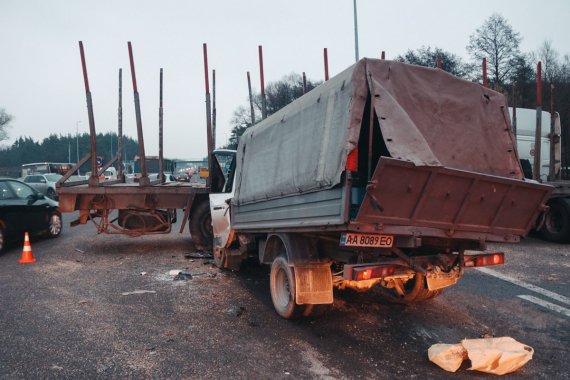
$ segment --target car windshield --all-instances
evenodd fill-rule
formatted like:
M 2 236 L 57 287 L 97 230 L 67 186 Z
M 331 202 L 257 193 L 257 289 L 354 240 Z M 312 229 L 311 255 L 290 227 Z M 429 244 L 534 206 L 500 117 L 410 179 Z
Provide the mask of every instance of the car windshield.
M 57 182 L 62 176 L 63 175 L 57 174 L 46 174 L 45 176 L 48 181 L 53 182 Z
M 36 195 L 36 191 L 29 186 L 23 183 L 16 181 L 8 181 L 9 186 L 11 187 L 17 198 L 23 199 L 27 199 L 32 197 Z

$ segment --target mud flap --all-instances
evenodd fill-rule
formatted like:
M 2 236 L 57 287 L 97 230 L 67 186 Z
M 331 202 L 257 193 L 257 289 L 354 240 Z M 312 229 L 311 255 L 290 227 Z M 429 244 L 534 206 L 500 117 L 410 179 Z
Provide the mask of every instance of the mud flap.
M 433 278 L 427 277 L 426 280 L 427 286 L 430 291 L 441 289 L 451 286 L 457 283 L 460 277 L 458 275 L 457 277 L 441 278 Z
M 300 264 L 294 266 L 296 289 L 296 303 L 301 305 L 304 304 L 333 304 L 333 298 L 332 275 L 329 264 L 311 263 L 309 264 Z

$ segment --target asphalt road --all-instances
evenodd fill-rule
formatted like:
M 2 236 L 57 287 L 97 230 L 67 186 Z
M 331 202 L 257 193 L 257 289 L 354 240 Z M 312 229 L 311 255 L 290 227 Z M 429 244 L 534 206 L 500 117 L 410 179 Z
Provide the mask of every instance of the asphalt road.
M 52 240 L 32 239 L 32 248 L 37 264 L 18 265 L 22 244 L 11 245 L 0 257 L 0 379 L 44 378 L 245 378 L 249 379 L 350 378 L 480 379 L 490 376 L 468 370 L 467 362 L 456 374 L 446 372 L 427 360 L 427 349 L 434 343 L 457 343 L 466 338 L 478 338 L 485 335 L 512 337 L 535 348 L 534 359 L 514 374 L 503 376 L 508 379 L 549 379 L 570 378 L 570 246 L 548 243 L 532 238 L 513 246 L 492 245 L 488 249 L 506 252 L 507 265 L 485 272 L 471 269 L 459 283 L 432 301 L 410 305 L 391 305 L 372 293 L 336 292 L 334 308 L 322 318 L 294 321 L 281 320 L 273 311 L 270 299 L 267 270 L 251 264 L 241 273 L 220 271 L 204 259 L 187 259 L 184 254 L 194 253 L 188 234 L 173 234 L 130 238 L 120 236 L 98 235 L 92 225 L 69 228 L 67 222 L 62 237 Z M 174 268 L 197 274 L 190 280 L 175 281 L 167 273 Z M 136 290 L 152 291 L 148 293 L 123 295 Z

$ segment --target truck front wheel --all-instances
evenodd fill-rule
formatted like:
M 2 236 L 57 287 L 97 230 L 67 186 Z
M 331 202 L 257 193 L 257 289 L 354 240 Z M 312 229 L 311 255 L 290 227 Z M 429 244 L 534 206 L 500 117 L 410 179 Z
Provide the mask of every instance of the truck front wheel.
M 213 233 L 209 202 L 201 202 L 192 210 L 189 222 L 189 228 L 192 240 L 197 249 L 202 250 L 211 250 L 213 245 Z
M 305 310 L 305 306 L 296 304 L 295 278 L 294 269 L 288 265 L 287 261 L 283 256 L 279 256 L 274 259 L 271 267 L 270 278 L 270 287 L 273 304 L 277 314 L 286 319 L 291 319 L 301 317 Z
M 539 231 L 542 237 L 546 240 L 561 243 L 565 243 L 570 241 L 570 213 L 563 200 L 552 200 L 548 205 L 550 208 L 546 214 L 543 226 Z

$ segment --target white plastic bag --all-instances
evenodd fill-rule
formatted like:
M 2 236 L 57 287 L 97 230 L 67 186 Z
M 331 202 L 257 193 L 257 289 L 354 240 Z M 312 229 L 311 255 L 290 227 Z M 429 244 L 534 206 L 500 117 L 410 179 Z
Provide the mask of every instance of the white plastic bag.
M 532 347 L 521 343 L 510 337 L 501 337 L 499 338 L 465 339 L 459 344 L 434 344 L 428 350 L 428 356 L 430 360 L 442 368 L 447 371 L 454 372 L 460 367 L 463 361 L 468 358 L 471 362 L 472 366 L 470 369 L 492 374 L 501 375 L 513 372 L 519 369 L 532 359 L 534 351 Z

